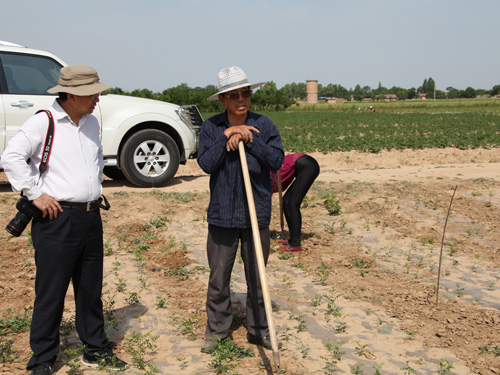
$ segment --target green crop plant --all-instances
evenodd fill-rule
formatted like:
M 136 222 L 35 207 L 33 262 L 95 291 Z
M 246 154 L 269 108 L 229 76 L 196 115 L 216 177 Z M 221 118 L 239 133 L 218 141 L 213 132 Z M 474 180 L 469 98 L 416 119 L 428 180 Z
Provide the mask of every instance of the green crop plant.
M 68 347 L 64 349 L 61 360 L 64 365 L 68 367 L 67 374 L 70 375 L 78 375 L 82 373 L 80 368 L 81 362 L 79 355 L 85 347 L 85 345 L 81 345 L 80 347 L 76 348 L 70 348 Z
M 345 342 L 345 341 L 332 338 L 327 341 L 324 345 L 328 352 L 328 356 L 320 356 L 320 358 L 325 360 L 326 362 L 324 369 L 329 373 L 332 374 L 336 371 L 335 366 L 338 362 L 342 360 L 342 356 L 346 353 L 341 349 Z
M 326 285 L 329 275 L 330 277 L 332 267 L 327 264 L 323 262 L 322 261 L 321 265 L 317 266 L 317 270 L 315 273 L 318 277 L 321 284 L 322 285 Z
M 322 199 L 325 207 L 330 215 L 336 216 L 340 215 L 342 209 L 340 205 L 340 200 L 336 200 L 336 196 L 331 194 L 322 194 L 324 195 L 320 195 L 320 199 Z
M 131 331 L 127 338 L 125 346 L 129 354 L 132 356 L 133 362 L 139 369 L 143 370 L 147 368 L 148 363 L 144 357 L 148 354 L 152 354 L 156 352 L 157 346 L 155 342 L 160 336 L 154 336 L 149 332 L 145 334 L 140 334 L 135 331 Z
M 453 368 L 453 362 L 452 362 L 448 360 L 444 359 L 438 362 L 439 367 L 439 371 L 438 374 L 441 375 L 445 375 L 453 373 L 451 371 Z
M 195 341 L 193 340 L 195 340 L 197 336 L 196 332 L 199 327 L 200 320 L 200 315 L 197 313 L 191 317 L 183 318 L 185 317 L 180 318 L 179 326 L 177 330 L 177 332 L 181 333 L 183 336 L 187 336 L 189 340 Z
M 361 356 L 365 354 L 365 351 L 368 346 L 368 344 L 361 344 L 360 342 L 356 341 L 356 345 L 357 344 L 355 348 L 356 354 L 359 356 Z
M 61 322 L 59 330 L 60 330 L 60 333 L 61 339 L 64 345 L 68 345 L 69 337 L 72 331 L 74 330 L 75 326 L 75 316 L 73 315 L 69 318 L 63 318 Z
M 125 299 L 128 305 L 136 305 L 140 304 L 140 300 L 139 295 L 137 292 L 130 292 L 126 298 L 127 299 Z

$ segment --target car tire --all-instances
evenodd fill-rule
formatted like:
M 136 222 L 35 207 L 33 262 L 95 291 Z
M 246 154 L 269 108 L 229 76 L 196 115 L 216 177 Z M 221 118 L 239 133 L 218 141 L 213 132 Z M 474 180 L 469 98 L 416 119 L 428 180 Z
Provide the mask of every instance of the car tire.
M 120 157 L 120 164 L 125 177 L 131 182 L 136 185 L 144 187 L 158 187 L 165 186 L 174 176 L 178 169 L 180 161 L 179 150 L 174 140 L 167 133 L 154 129 L 146 129 L 133 134 L 126 142 L 123 147 Z
M 126 178 L 122 170 L 116 167 L 106 166 L 103 170 L 104 175 L 105 175 L 109 178 L 116 181 L 125 180 Z

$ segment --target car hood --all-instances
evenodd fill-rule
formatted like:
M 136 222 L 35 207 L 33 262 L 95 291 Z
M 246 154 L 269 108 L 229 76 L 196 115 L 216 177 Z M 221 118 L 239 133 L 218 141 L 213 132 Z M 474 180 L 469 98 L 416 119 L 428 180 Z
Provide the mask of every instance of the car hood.
M 179 109 L 178 105 L 157 100 L 136 97 L 123 95 L 109 94 L 105 94 L 100 97 L 100 107 L 102 112 L 106 113 L 109 107 L 114 109 L 116 108 L 130 112 L 144 112 L 173 113 Z

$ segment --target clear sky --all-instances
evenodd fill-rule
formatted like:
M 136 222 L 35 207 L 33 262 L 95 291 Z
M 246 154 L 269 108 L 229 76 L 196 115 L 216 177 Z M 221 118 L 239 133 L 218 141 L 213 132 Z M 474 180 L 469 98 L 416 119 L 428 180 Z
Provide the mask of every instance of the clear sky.
M 251 82 L 274 81 L 279 88 L 288 83 L 318 80 L 321 85 L 340 84 L 350 90 L 357 84 L 377 88 L 380 82 L 385 87 L 418 88 L 429 76 L 435 80 L 437 89 L 446 91 L 446 87 L 488 89 L 500 84 L 500 0 L 256 0 L 88 0 L 79 2 L 70 0 L 0 0 L 2 12 L 0 24 L 0 39 L 53 52 L 69 64 L 82 64 L 94 66 L 105 83 L 128 91 L 146 88 L 156 92 L 185 83 L 192 87 L 216 84 L 218 70 L 235 64 L 243 69 Z

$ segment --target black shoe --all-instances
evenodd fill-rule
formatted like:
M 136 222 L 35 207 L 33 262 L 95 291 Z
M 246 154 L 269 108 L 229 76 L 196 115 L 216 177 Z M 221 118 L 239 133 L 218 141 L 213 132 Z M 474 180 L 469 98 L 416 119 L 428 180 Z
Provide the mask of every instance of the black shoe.
M 261 346 L 267 349 L 272 350 L 272 345 L 270 340 L 270 336 L 258 337 L 256 337 L 248 333 L 247 338 L 249 343 Z M 282 349 L 282 343 L 278 341 L 277 343 L 278 349 Z
M 125 370 L 128 366 L 128 364 L 120 359 L 116 355 L 100 354 L 98 353 L 94 354 L 90 354 L 84 353 L 82 359 L 82 363 L 87 366 L 97 368 L 102 368 L 107 370 L 118 371 Z
M 53 367 L 47 364 L 36 365 L 32 370 L 31 375 L 49 375 L 53 373 L 54 369 Z

